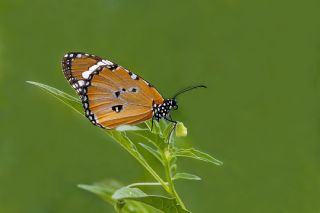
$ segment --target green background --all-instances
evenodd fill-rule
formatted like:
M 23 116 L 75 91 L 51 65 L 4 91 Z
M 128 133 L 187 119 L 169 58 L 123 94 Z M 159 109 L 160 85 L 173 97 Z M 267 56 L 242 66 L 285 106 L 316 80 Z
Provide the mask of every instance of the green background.
M 90 183 L 107 178 L 114 178 L 126 184 L 151 179 L 133 158 L 87 121 L 52 97 L 25 83 L 26 80 L 38 81 L 74 94 L 61 72 L 60 61 L 65 52 L 72 51 L 83 51 L 101 56 L 118 63 L 142 76 L 156 86 L 165 97 L 169 97 L 179 89 L 195 83 L 205 83 L 209 89 L 194 91 L 179 98 L 179 110 L 173 114 L 174 118 L 184 122 L 189 132 L 188 139 L 194 146 L 211 154 L 224 162 L 222 167 L 186 160 L 180 162 L 182 168 L 204 178 L 201 182 L 180 181 L 177 186 L 187 206 L 195 213 L 210 212 L 230 213 L 235 212 L 291 212 L 320 212 L 320 122 L 319 118 L 320 78 L 320 4 L 318 0 L 296 1 L 276 1 L 205 0 L 193 1 L 101 0 L 86 1 L 64 0 L 47 1 L 0 0 L 0 190 L 0 213 L 113 212 L 112 208 L 94 196 L 76 187 L 80 183 Z

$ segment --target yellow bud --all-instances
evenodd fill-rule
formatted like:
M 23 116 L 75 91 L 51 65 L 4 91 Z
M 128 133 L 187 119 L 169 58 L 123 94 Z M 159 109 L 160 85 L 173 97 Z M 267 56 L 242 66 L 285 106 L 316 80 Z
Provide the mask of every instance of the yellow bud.
M 166 149 L 164 152 L 165 156 L 168 161 L 170 161 L 172 156 L 171 155 L 170 151 Z
M 176 131 L 175 129 L 176 135 L 178 137 L 183 137 L 187 136 L 187 129 L 182 122 L 179 122 L 176 127 Z

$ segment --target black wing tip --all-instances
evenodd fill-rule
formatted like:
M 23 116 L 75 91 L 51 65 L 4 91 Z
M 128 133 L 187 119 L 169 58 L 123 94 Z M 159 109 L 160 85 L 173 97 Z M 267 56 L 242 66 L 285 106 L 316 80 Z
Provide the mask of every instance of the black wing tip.
M 74 52 L 69 52 L 65 54 L 64 55 L 62 60 L 63 62 L 66 61 L 70 60 L 71 62 L 73 59 L 80 58 L 86 58 L 86 57 L 90 58 L 94 58 L 96 60 L 100 60 L 98 61 L 102 60 L 102 58 L 96 55 L 87 53 L 86 52 L 82 52 L 72 51 Z
M 65 54 L 64 53 L 61 64 L 62 64 L 62 68 L 64 75 L 71 85 L 74 82 L 73 77 L 71 72 L 72 60 L 74 60 L 76 58 L 80 58 L 84 56 L 85 55 L 89 56 L 90 55 L 82 52 L 69 52 Z
M 94 55 L 82 52 L 79 52 L 75 51 L 73 52 L 69 52 L 65 54 L 64 55 L 62 59 L 62 65 L 63 71 L 66 75 L 67 74 L 71 72 L 71 66 L 72 60 L 76 59 L 74 58 L 90 57 L 94 57 L 98 60 L 100 60 L 100 58 Z

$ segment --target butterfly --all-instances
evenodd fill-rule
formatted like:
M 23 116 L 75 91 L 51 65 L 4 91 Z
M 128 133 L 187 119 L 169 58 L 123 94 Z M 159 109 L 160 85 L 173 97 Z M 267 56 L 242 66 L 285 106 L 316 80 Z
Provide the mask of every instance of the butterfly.
M 192 89 L 206 86 L 200 85 L 186 88 L 180 91 L 170 99 L 164 99 L 157 89 L 141 77 L 117 64 L 94 55 L 80 52 L 71 52 L 64 55 L 62 62 L 63 73 L 70 84 L 76 91 L 80 97 L 84 109 L 85 115 L 90 121 L 94 125 L 107 129 L 113 129 L 123 125 L 132 125 L 140 123 L 150 119 L 154 119 L 158 121 L 163 118 L 176 124 L 176 121 L 172 120 L 169 111 L 179 109 L 175 98 L 181 94 Z

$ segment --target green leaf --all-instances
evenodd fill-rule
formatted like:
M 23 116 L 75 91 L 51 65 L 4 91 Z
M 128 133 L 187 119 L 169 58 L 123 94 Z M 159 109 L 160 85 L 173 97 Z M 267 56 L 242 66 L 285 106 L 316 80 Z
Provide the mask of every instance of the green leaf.
M 158 195 L 149 195 L 145 193 L 141 190 L 137 188 L 133 188 L 123 187 L 115 192 L 112 196 L 113 199 L 118 200 L 131 200 L 141 202 L 145 204 L 149 205 L 164 212 L 165 213 L 186 213 L 190 212 L 184 209 L 180 206 L 176 204 L 176 200 L 174 198 L 170 198 Z
M 127 198 L 132 198 L 136 197 L 147 196 L 143 191 L 137 188 L 136 188 L 123 187 L 118 190 L 112 195 L 112 199 L 119 200 Z
M 154 120 L 151 119 L 151 120 L 145 122 L 145 123 L 150 131 L 152 131 L 153 134 L 161 135 L 162 133 L 162 131 L 158 121 Z
M 178 167 L 176 163 L 176 159 L 177 159 L 175 156 L 173 159 L 172 157 L 170 164 L 171 164 L 170 167 L 171 176 L 176 173 L 177 167 Z
M 118 131 L 144 131 L 148 129 L 137 127 L 139 126 L 124 125 L 120 126 L 115 129 Z
M 124 149 L 128 151 L 132 156 L 136 158 L 141 165 L 157 180 L 166 190 L 169 190 L 167 185 L 166 184 L 163 180 L 157 173 L 148 163 L 145 159 L 139 152 L 137 148 L 133 142 L 126 136 L 125 132 L 121 132 L 112 130 L 107 130 L 109 131 L 105 131 L 105 132 L 121 145 Z M 133 131 L 136 132 L 143 132 L 141 131 Z
M 108 180 L 98 183 L 96 183 L 92 185 L 86 185 L 82 184 L 78 185 L 78 187 L 97 195 L 105 201 L 110 204 L 114 206 L 117 211 L 123 213 L 155 213 L 155 212 L 154 208 L 142 203 L 134 201 L 128 201 L 124 202 L 120 200 L 116 200 L 112 199 L 112 196 L 115 191 L 123 187 L 123 185 L 118 182 L 114 180 Z M 155 211 L 158 212 L 160 211 Z
M 186 157 L 192 158 L 203 161 L 215 164 L 220 166 L 221 165 L 224 163 L 216 159 L 210 155 L 206 153 L 200 151 L 193 148 L 189 148 L 191 149 L 179 149 L 174 152 L 175 156 Z
M 167 123 L 167 124 L 163 130 L 162 137 L 168 142 L 172 139 L 168 138 L 172 135 L 169 135 L 173 133 L 174 124 L 172 123 Z
M 112 180 L 107 180 L 107 181 L 96 183 L 92 185 L 79 184 L 78 187 L 85 190 L 97 195 L 107 202 L 113 205 L 115 204 L 114 200 L 111 197 L 114 192 L 118 189 L 124 186 L 122 185 L 116 181 Z
M 35 86 L 47 92 L 52 95 L 56 98 L 76 111 L 82 115 L 83 115 L 83 108 L 81 104 L 79 99 L 64 92 L 55 88 L 41 83 L 30 81 L 26 81 L 26 82 Z
M 148 130 L 143 130 L 145 131 L 133 131 L 132 133 L 141 137 L 147 141 L 152 144 L 156 147 L 160 149 L 163 149 L 166 145 L 165 140 L 157 134 L 152 132 Z
M 149 121 L 145 121 L 144 123 L 151 132 L 152 126 L 152 120 L 147 120 Z
M 149 152 L 155 157 L 163 164 L 162 160 L 158 151 L 147 145 L 142 143 L 139 143 L 140 147 L 141 146 Z
M 198 176 L 193 174 L 185 173 L 177 173 L 173 178 L 173 180 L 181 179 L 192 180 L 200 180 L 202 179 Z

